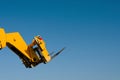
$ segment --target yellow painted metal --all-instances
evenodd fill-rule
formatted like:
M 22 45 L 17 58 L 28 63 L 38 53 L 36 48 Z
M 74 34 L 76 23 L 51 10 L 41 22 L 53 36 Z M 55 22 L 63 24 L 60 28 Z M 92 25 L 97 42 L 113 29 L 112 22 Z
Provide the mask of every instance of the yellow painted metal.
M 3 28 L 0 28 L 0 49 L 4 48 L 5 46 L 6 48 L 6 37 L 5 32 Z
M 41 50 L 41 54 L 43 55 L 46 61 L 47 62 L 48 62 L 52 59 L 51 58 L 46 48 L 46 45 L 43 39 L 37 36 L 33 39 L 35 39 L 38 45 Z
M 44 41 L 41 37 L 37 36 L 35 36 L 31 44 L 27 45 L 23 38 L 22 37 L 19 32 L 5 33 L 4 29 L 2 28 L 0 28 L 0 49 L 1 49 L 7 46 L 19 56 L 23 63 L 28 69 L 28 67 L 31 68 L 33 66 L 35 66 L 39 64 L 40 63 L 46 63 L 50 61 L 51 59 L 51 57 L 48 52 L 46 48 L 46 45 Z M 54 56 L 58 55 L 60 52 L 59 52 L 54 55 Z
M 27 48 L 27 45 L 21 37 L 19 33 L 17 32 L 13 32 L 15 33 L 8 33 L 6 34 L 7 40 L 7 44 L 11 44 L 7 46 L 10 47 L 11 47 L 14 46 L 16 48 L 22 53 L 30 58 L 26 52 Z M 10 45 L 11 45 L 12 46 L 10 46 Z
M 17 50 L 23 55 L 28 58 L 31 62 L 38 62 L 40 60 L 38 56 L 36 54 L 33 49 L 28 46 L 22 37 L 19 32 L 7 33 L 6 34 L 3 28 L 0 28 L 0 49 L 4 48 L 5 46 L 6 48 L 6 44 L 11 50 L 13 47 Z M 14 51 L 14 52 L 18 53 L 15 51 Z

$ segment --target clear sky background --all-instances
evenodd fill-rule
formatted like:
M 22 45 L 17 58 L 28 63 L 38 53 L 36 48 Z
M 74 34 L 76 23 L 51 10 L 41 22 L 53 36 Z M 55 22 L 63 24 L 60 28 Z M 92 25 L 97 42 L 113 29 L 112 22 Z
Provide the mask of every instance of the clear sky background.
M 68 47 L 60 55 L 49 63 L 45 65 L 41 64 L 34 68 L 30 69 L 26 69 L 18 57 L 12 51 L 7 48 L 2 49 L 0 52 L 0 80 L 120 80 L 120 1 L 118 0 L 62 0 L 0 0 L 0 27 L 4 27 L 6 32 L 15 32 L 17 31 L 21 33 L 27 44 L 30 44 L 34 36 L 41 35 L 44 39 L 46 43 L 47 48 L 50 52 L 55 51 L 55 52 L 64 47 Z

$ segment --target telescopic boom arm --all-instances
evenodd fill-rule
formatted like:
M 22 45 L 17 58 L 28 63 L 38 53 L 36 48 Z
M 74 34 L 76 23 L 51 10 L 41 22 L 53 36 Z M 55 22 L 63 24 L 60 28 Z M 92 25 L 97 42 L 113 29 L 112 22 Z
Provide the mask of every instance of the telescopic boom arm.
M 27 45 L 23 38 L 22 37 L 19 32 L 5 33 L 4 29 L 2 28 L 0 28 L 0 49 L 2 49 L 6 47 L 7 45 L 8 47 L 8 48 L 12 50 L 15 54 L 17 54 L 22 61 L 26 68 L 31 68 L 36 66 L 37 65 L 41 63 L 45 63 L 45 64 L 49 62 L 50 60 L 51 62 L 51 59 L 55 57 L 59 54 L 64 50 L 64 48 L 59 51 L 55 54 L 53 56 L 49 55 L 48 50 L 47 51 L 46 46 L 44 40 L 39 36 L 35 36 L 31 44 Z

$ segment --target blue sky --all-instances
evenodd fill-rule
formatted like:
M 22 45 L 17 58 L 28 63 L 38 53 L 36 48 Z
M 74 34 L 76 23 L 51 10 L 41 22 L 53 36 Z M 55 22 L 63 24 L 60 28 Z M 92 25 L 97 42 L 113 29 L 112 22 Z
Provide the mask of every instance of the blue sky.
M 36 67 L 32 69 L 26 69 L 17 56 L 11 51 L 6 47 L 0 51 L 0 78 L 4 80 L 120 80 L 120 9 L 120 1 L 116 0 L 86 0 L 82 1 L 78 0 L 47 0 L 43 1 L 37 0 L 5 0 L 0 2 L 0 27 L 4 27 L 6 32 L 15 32 L 17 31 L 21 33 L 27 44 L 30 44 L 34 36 L 41 35 L 44 39 L 46 43 L 47 48 L 50 52 L 60 50 L 63 46 L 67 47 L 65 51 L 52 61 L 45 65 L 41 64 Z

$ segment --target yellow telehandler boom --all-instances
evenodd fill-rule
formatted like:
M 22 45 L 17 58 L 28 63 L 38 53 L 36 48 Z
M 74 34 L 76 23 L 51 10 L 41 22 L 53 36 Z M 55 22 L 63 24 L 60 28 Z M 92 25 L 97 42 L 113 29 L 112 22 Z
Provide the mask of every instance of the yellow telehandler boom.
M 26 68 L 30 68 L 34 67 L 39 64 L 41 63 L 45 63 L 45 64 L 47 63 L 59 54 L 65 49 L 63 48 L 55 54 L 52 56 L 49 54 L 47 49 L 46 48 L 45 43 L 41 36 L 35 36 L 31 44 L 27 45 L 23 38 L 22 37 L 19 32 L 5 33 L 4 29 L 2 28 L 0 28 L 0 49 L 2 49 L 6 47 L 7 45 L 9 49 L 10 49 L 17 54 L 22 61 Z

